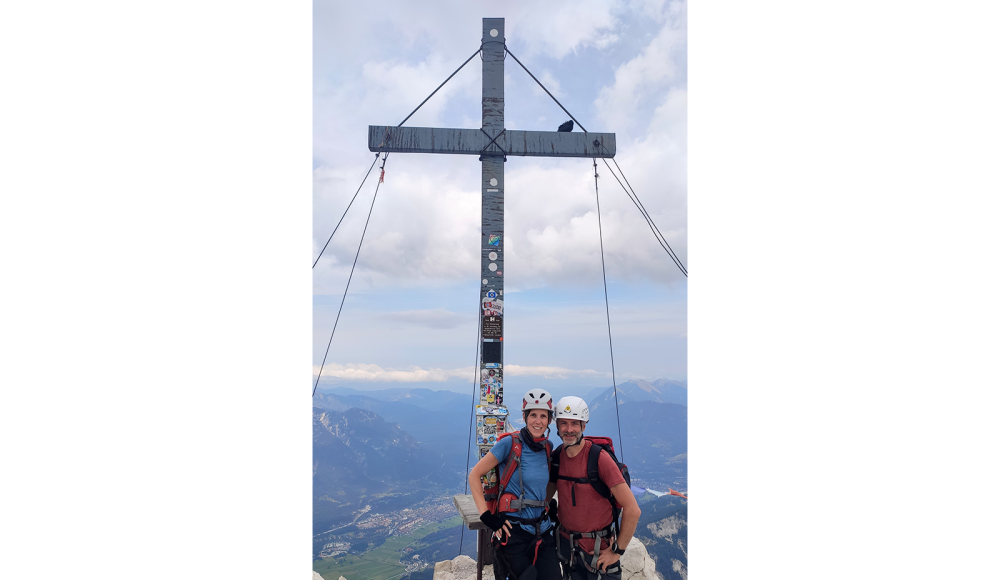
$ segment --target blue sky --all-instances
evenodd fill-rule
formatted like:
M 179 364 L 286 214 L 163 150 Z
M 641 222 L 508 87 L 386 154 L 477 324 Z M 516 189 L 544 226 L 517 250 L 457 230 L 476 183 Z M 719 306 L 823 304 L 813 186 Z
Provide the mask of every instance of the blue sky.
M 504 3 L 457 2 L 429 9 L 400 4 L 378 11 L 317 1 L 314 12 L 314 255 L 319 253 L 375 157 L 367 149 L 367 125 L 396 125 L 479 47 L 482 17 L 505 17 L 507 46 L 589 131 L 616 133 L 617 161 L 668 242 L 687 264 L 687 97 L 686 4 L 682 2 L 600 2 Z M 391 154 L 320 385 L 350 384 L 354 388 L 421 386 L 466 391 L 473 379 L 477 328 L 480 213 L 479 162 L 472 156 Z M 592 163 L 588 159 L 510 158 L 505 166 L 505 387 L 543 380 L 589 388 L 612 383 Z M 687 284 L 616 181 L 599 161 L 601 211 L 616 379 L 687 379 Z M 370 176 L 314 272 L 314 373 L 319 370 L 377 181 Z M 409 120 L 407 126 L 480 127 L 481 65 L 477 56 Z M 553 130 L 568 117 L 510 57 L 505 62 L 505 124 L 510 129 Z

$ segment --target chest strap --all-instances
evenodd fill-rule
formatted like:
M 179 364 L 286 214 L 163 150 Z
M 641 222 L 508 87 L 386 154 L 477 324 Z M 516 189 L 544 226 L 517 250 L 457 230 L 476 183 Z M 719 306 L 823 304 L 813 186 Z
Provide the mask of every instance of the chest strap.
M 525 507 L 545 507 L 546 505 L 544 501 L 540 500 L 524 499 L 522 494 L 522 497 L 518 499 L 510 501 L 510 506 L 513 511 L 518 511 Z

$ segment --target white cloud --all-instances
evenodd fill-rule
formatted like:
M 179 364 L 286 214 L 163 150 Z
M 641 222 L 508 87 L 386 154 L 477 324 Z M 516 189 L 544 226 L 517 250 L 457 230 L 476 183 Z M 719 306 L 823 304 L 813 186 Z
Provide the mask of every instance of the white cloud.
M 598 115 L 604 125 L 616 128 L 616 132 L 632 135 L 646 131 L 649 119 L 641 115 L 634 115 L 635 111 L 646 109 L 646 104 L 660 102 L 670 85 L 679 81 L 683 87 L 687 80 L 681 76 L 686 70 L 686 3 L 672 2 L 668 8 L 668 16 L 659 32 L 649 45 L 638 55 L 616 69 L 614 83 L 610 86 L 602 88 L 595 104 Z M 623 143 L 619 136 L 619 147 Z
M 506 364 L 504 367 L 504 373 L 505 377 L 512 377 L 539 376 L 548 379 L 562 379 L 574 377 L 597 377 L 610 378 L 612 373 L 606 372 L 602 372 L 591 369 L 571 369 L 559 367 L 547 366 L 524 366 L 513 364 Z
M 474 376 L 473 367 L 462 369 L 444 369 L 434 368 L 428 369 L 412 366 L 405 370 L 386 369 L 374 364 L 356 364 L 350 363 L 346 364 L 330 363 L 323 367 L 323 377 L 359 381 L 392 382 L 442 382 L 452 379 L 464 378 L 468 379 Z M 313 375 L 316 376 L 320 370 L 320 365 L 313 365 Z
M 519 4 L 516 14 L 509 17 L 508 45 L 512 39 L 526 46 L 524 56 L 529 57 L 542 53 L 560 59 L 584 46 L 592 45 L 604 48 L 618 38 L 611 32 L 620 24 L 616 14 L 621 8 L 621 2 L 602 0 L 550 1 Z

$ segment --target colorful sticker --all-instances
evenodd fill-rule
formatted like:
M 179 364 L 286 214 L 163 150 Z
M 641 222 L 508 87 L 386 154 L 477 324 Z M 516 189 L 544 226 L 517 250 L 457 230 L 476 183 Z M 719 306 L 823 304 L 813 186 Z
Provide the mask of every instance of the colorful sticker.
M 479 416 L 493 415 L 500 416 L 507 416 L 508 412 L 507 408 L 501 405 L 476 405 L 476 415 Z
M 497 276 L 501 276 L 502 274 L 502 272 L 498 270 L 497 269 L 496 274 Z
M 491 300 L 497 297 L 497 293 L 493 290 L 489 290 L 486 294 L 486 297 L 490 299 Z
M 500 236 L 498 235 L 491 234 L 488 239 L 488 244 L 494 246 L 499 246 L 500 240 Z
M 503 300 L 499 299 L 492 299 L 488 297 L 483 298 L 483 316 L 503 316 Z
M 500 363 L 486 363 L 482 366 L 484 366 L 484 368 L 494 368 L 492 369 L 502 368 Z
M 481 404 L 492 405 L 503 405 L 502 369 L 498 368 L 482 368 L 480 375 L 480 400 Z
M 482 445 L 492 445 L 501 434 L 505 432 L 506 422 L 506 417 L 485 416 L 487 417 L 480 417 L 477 426 L 477 444 Z

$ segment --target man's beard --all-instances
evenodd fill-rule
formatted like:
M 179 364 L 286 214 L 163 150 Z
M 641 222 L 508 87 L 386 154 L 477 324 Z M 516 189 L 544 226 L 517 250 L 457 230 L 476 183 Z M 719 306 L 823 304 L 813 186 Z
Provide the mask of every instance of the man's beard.
M 576 434 L 570 435 L 564 432 L 558 433 L 558 434 L 564 443 L 570 444 L 578 442 L 581 436 L 580 434 Z M 572 443 L 567 443 L 566 440 L 567 437 L 572 437 L 573 439 Z

